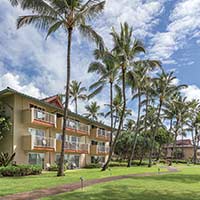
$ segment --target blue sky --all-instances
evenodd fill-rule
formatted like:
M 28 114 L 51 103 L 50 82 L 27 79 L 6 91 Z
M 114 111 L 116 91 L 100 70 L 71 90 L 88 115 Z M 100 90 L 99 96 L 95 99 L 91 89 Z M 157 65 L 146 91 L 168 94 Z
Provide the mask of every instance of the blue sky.
M 119 23 L 127 21 L 134 29 L 134 36 L 143 41 L 147 50 L 146 57 L 161 60 L 166 70 L 174 70 L 177 77 L 177 82 L 190 85 L 183 92 L 189 99 L 196 98 L 200 98 L 200 80 L 199 76 L 200 72 L 200 0 L 139 0 L 107 0 L 104 13 L 93 23 L 93 26 L 98 33 L 102 35 L 108 47 L 112 47 L 112 42 L 109 34 L 112 26 L 119 30 Z M 28 12 L 21 11 L 20 8 L 12 8 L 7 0 L 1 0 L 0 9 L 0 47 L 0 89 L 10 86 L 20 91 L 40 98 L 49 95 L 62 92 L 65 81 L 66 67 L 66 36 L 62 31 L 58 32 L 47 40 L 45 40 L 45 33 L 37 31 L 33 26 L 28 26 L 16 31 L 16 18 Z M 93 61 L 92 53 L 95 46 L 82 37 L 78 32 L 74 32 L 73 38 L 72 55 L 72 79 L 82 81 L 83 85 L 88 86 L 97 78 L 93 75 L 87 73 L 87 69 L 90 62 Z M 105 91 L 97 98 L 102 107 L 106 102 L 107 92 Z M 83 106 L 81 106 L 81 112 L 84 112 Z

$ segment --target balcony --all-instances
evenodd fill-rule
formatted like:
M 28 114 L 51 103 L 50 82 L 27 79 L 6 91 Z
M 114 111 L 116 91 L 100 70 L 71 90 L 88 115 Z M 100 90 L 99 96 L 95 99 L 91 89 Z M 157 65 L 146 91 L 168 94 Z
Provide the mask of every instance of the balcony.
M 24 110 L 23 113 L 23 121 L 26 123 L 31 123 L 47 127 L 56 127 L 56 117 L 57 119 L 56 115 L 45 111 L 34 108 L 30 108 L 32 109 Z
M 93 155 L 108 155 L 109 153 L 109 147 L 107 147 L 100 145 L 91 145 L 90 148 L 90 154 Z
M 91 132 L 91 137 L 94 139 L 107 142 L 110 140 L 110 131 L 109 131 L 102 129 L 98 128 L 94 128 Z
M 67 132 L 70 136 L 70 134 L 73 135 L 82 136 L 86 136 L 90 134 L 90 126 L 79 122 L 74 120 L 68 119 L 66 122 L 66 130 L 69 132 Z
M 45 137 L 33 135 L 26 135 L 22 136 L 22 141 L 23 149 L 26 151 L 34 150 L 41 151 L 47 151 L 51 152 L 56 150 L 56 140 L 55 138 Z
M 81 143 L 65 142 L 65 153 L 71 153 L 84 154 L 88 154 L 88 144 Z M 57 152 L 61 152 L 61 148 L 62 142 L 61 140 L 57 140 L 56 143 L 56 150 Z

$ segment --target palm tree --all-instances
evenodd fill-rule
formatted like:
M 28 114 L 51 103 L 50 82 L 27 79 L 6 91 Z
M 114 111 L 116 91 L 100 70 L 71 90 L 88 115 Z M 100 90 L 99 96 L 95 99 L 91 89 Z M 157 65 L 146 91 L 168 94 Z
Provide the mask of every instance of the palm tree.
M 163 105 L 166 101 L 169 101 L 170 97 L 176 92 L 180 90 L 181 88 L 185 87 L 184 85 L 180 85 L 178 86 L 174 84 L 173 80 L 177 78 L 173 75 L 173 72 L 167 73 L 164 72 L 164 69 L 160 75 L 156 78 L 155 79 L 154 84 L 155 82 L 155 91 L 154 91 L 158 98 L 159 104 L 158 102 L 157 112 L 157 116 L 155 120 L 155 127 L 153 131 L 152 138 L 151 148 L 149 154 L 149 162 L 148 166 L 151 167 L 152 163 L 152 156 L 154 145 L 156 135 L 157 137 L 158 132 L 161 113 Z
M 98 94 L 105 88 L 107 84 L 109 84 L 110 96 L 110 105 L 109 103 L 111 118 L 110 116 L 111 123 L 110 121 L 111 126 L 110 137 L 110 147 L 111 147 L 113 135 L 113 86 L 114 82 L 117 78 L 118 70 L 116 66 L 115 57 L 112 55 L 113 54 L 106 49 L 103 51 L 99 50 L 101 49 L 96 49 L 94 53 L 96 59 L 99 59 L 103 62 L 100 62 L 96 61 L 91 63 L 88 69 L 88 71 L 89 73 L 94 72 L 100 76 L 99 80 L 98 80 L 90 86 L 90 90 L 93 90 L 92 94 L 89 95 L 89 98 L 93 97 L 93 96 Z
M 187 129 L 191 132 L 192 138 L 194 151 L 193 156 L 193 163 L 196 164 L 197 160 L 197 147 L 199 140 L 199 135 L 200 119 L 200 105 L 199 100 L 191 100 L 193 101 L 189 102 L 188 111 L 189 114 L 187 124 L 189 128 Z
M 124 119 L 124 116 L 126 108 L 126 79 L 127 67 L 129 67 L 130 63 L 134 59 L 137 54 L 141 52 L 145 52 L 144 48 L 141 42 L 137 40 L 136 39 L 133 43 L 132 36 L 133 29 L 129 27 L 130 26 L 127 23 L 121 24 L 121 29 L 120 33 L 117 33 L 113 27 L 113 29 L 111 33 L 113 39 L 114 45 L 113 53 L 114 51 L 117 58 L 117 61 L 119 64 L 121 71 L 122 90 L 123 104 L 122 110 L 115 138 L 111 147 L 107 161 L 102 168 L 102 171 L 106 170 L 110 161 L 116 145 L 117 140 L 120 134 Z
M 77 115 L 78 113 L 78 100 L 82 100 L 83 101 L 87 99 L 87 95 L 82 92 L 84 92 L 88 90 L 84 87 L 81 87 L 81 82 L 79 82 L 75 80 L 73 80 L 70 85 L 69 97 L 72 99 L 71 102 L 72 103 L 76 104 L 75 105 L 75 111 Z
M 98 102 L 90 102 L 92 103 L 86 106 L 85 107 L 86 111 L 87 109 L 87 113 L 84 114 L 86 118 L 87 117 L 91 119 L 96 121 L 98 120 L 98 116 L 103 116 L 103 114 L 104 113 L 100 112 L 99 113 L 100 107 L 97 103 Z
M 140 122 L 141 108 L 142 104 L 141 104 L 143 93 L 144 95 L 144 82 L 147 75 L 148 72 L 149 74 L 149 71 L 155 69 L 156 67 L 160 67 L 160 62 L 155 60 L 145 60 L 143 61 L 138 61 L 134 63 L 134 69 L 130 71 L 127 73 L 128 83 L 131 87 L 133 94 L 132 100 L 133 99 L 138 98 L 138 107 L 137 120 L 135 128 L 135 134 L 132 146 L 132 151 L 128 160 L 128 164 L 127 167 L 129 167 L 131 166 L 131 162 L 134 156 L 135 149 L 137 142 L 137 138 L 140 127 Z
M 67 76 L 65 94 L 65 100 L 63 125 L 62 136 L 62 146 L 61 151 L 60 162 L 57 176 L 64 176 L 64 155 L 65 135 L 66 119 L 68 115 L 69 93 L 70 78 L 71 62 L 71 50 L 72 36 L 73 32 L 76 28 L 85 36 L 91 39 L 97 43 L 103 49 L 103 42 L 101 37 L 94 31 L 90 25 L 86 24 L 86 21 L 92 19 L 104 10 L 105 1 L 95 0 L 89 0 L 85 2 L 81 0 L 19 0 L 9 0 L 13 6 L 21 5 L 19 6 L 24 10 L 29 10 L 33 13 L 24 16 L 20 16 L 17 21 L 17 28 L 20 28 L 25 25 L 32 24 L 36 26 L 36 28 L 43 30 L 47 30 L 47 37 L 61 28 L 67 33 L 68 42 L 67 49 Z

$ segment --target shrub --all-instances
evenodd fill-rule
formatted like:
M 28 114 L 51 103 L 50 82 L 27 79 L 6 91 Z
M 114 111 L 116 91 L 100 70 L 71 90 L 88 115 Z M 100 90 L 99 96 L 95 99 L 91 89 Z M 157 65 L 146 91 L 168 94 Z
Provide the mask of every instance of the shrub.
M 110 162 L 109 167 L 126 167 L 127 165 L 127 163 L 125 162 Z
M 56 164 L 51 165 L 49 168 L 48 166 L 48 171 L 57 171 L 58 169 L 58 165 Z
M 0 152 L 0 167 L 3 166 L 5 167 L 9 165 L 13 160 L 15 156 L 15 153 L 14 153 L 11 155 L 8 154 L 10 153 Z
M 39 166 L 35 165 L 22 165 L 12 166 L 11 165 L 4 167 L 0 167 L 0 175 L 5 176 L 19 176 L 36 175 L 41 174 L 42 170 L 43 169 Z
M 102 165 L 99 163 L 92 163 L 87 165 L 83 168 L 91 169 L 92 168 L 101 168 Z

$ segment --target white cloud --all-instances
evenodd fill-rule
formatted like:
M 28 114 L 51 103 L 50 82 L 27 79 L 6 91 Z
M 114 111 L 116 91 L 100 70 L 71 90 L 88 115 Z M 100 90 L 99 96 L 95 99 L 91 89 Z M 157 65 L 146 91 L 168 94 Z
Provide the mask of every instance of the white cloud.
M 150 51 L 152 55 L 156 58 L 163 60 L 167 60 L 170 59 L 173 54 L 179 49 L 183 48 L 186 43 L 186 39 L 195 38 L 193 37 L 199 38 L 198 33 L 198 31 L 200 27 L 200 1 L 198 0 L 182 0 L 175 5 L 175 7 L 171 13 L 169 18 L 170 22 L 167 27 L 165 32 L 158 32 L 152 39 L 152 46 L 150 47 Z
M 11 74 L 12 73 L 7 73 L 0 77 L 0 90 L 7 88 L 5 87 L 10 87 L 18 91 L 34 97 L 39 98 L 44 98 L 46 95 L 39 90 L 39 89 L 35 87 L 34 83 L 31 82 L 25 85 L 23 85 L 20 81 L 20 76 Z
M 186 96 L 189 101 L 195 99 L 199 99 L 200 101 L 200 88 L 198 86 L 194 85 L 189 85 L 187 88 L 183 89 L 182 90 L 183 96 L 184 94 L 185 98 Z

